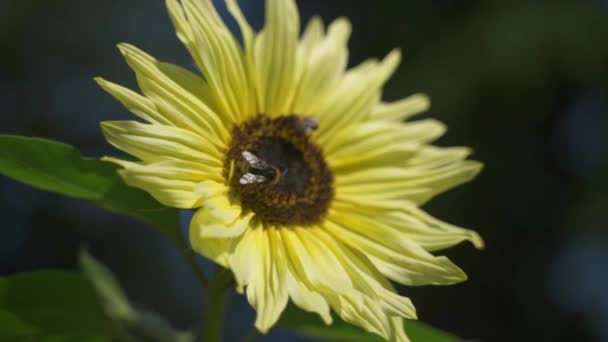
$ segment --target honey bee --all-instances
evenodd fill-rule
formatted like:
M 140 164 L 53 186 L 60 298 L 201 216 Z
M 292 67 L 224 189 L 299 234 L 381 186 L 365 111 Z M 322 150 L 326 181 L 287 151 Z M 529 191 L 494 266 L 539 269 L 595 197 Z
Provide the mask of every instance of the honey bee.
M 246 162 L 244 169 L 244 175 L 239 179 L 239 183 L 243 185 L 262 183 L 277 184 L 281 177 L 288 171 L 286 170 L 282 172 L 278 167 L 271 165 L 248 151 L 243 151 L 242 154 Z

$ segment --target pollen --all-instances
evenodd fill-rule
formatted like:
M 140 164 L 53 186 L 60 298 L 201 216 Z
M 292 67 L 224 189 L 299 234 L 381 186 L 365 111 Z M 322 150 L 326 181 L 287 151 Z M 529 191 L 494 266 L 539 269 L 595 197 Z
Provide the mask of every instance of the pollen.
M 254 219 L 263 225 L 300 226 L 309 226 L 321 222 L 327 211 L 333 197 L 333 177 L 320 148 L 313 144 L 309 138 L 316 127 L 316 119 L 292 115 L 271 118 L 263 115 L 259 115 L 233 128 L 231 144 L 226 155 L 224 170 L 225 176 L 229 179 L 232 200 L 240 203 L 244 209 L 252 211 L 255 215 Z M 234 163 L 234 172 L 230 176 L 230 167 Z

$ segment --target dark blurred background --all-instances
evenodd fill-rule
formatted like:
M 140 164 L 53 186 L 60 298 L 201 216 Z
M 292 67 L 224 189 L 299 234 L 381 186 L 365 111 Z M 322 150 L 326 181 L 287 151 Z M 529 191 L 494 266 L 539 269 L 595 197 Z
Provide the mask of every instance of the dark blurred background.
M 437 144 L 473 146 L 476 158 L 487 164 L 481 176 L 472 183 L 436 198 L 425 207 L 430 213 L 450 222 L 477 230 L 486 240 L 487 250 L 477 251 L 467 243 L 445 252 L 470 275 L 467 283 L 449 287 L 402 288 L 403 292 L 412 297 L 422 320 L 468 339 L 484 341 L 608 341 L 608 180 L 608 0 L 387 0 L 377 1 L 331 0 L 298 1 L 304 21 L 316 12 L 327 21 L 347 15 L 355 26 L 350 44 L 352 65 L 370 57 L 381 57 L 397 45 L 404 51 L 404 62 L 386 88 L 386 98 L 392 100 L 418 91 L 430 94 L 433 108 L 422 117 L 435 117 L 447 123 L 450 131 Z M 89 157 L 118 153 L 103 140 L 97 124 L 102 120 L 131 118 L 130 114 L 94 84 L 92 77 L 100 76 L 135 88 L 134 76 L 115 48 L 116 42 L 130 42 L 161 59 L 191 67 L 192 62 L 176 38 L 161 0 L 0 0 L 0 132 L 49 138 L 73 144 Z M 112 267 L 138 307 L 159 312 L 181 328 L 197 326 L 203 300 L 193 275 L 173 246 L 157 232 L 131 220 L 111 214 L 86 203 L 39 191 L 0 177 L 0 274 L 51 267 L 74 268 L 79 245 L 88 244 L 93 254 Z M 241 298 L 232 300 L 239 313 L 229 317 L 228 326 L 251 327 L 253 315 Z M 263 20 L 263 0 L 241 1 L 252 22 L 259 27 Z M 236 340 L 237 331 L 230 329 L 228 339 Z

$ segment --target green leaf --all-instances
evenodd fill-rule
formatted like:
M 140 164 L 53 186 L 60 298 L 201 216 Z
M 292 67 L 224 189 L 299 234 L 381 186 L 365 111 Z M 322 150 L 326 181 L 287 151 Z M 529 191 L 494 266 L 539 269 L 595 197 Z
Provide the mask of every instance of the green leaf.
M 182 243 L 179 227 L 178 210 L 165 207 L 160 204 L 145 192 L 128 186 L 121 180 L 116 171 L 117 167 L 113 164 L 95 159 L 83 158 L 77 149 L 69 145 L 45 139 L 6 135 L 0 135 L 0 173 L 34 187 L 72 197 L 91 201 L 97 205 L 118 213 L 126 214 L 156 226 L 180 244 Z
M 82 250 L 80 254 L 80 264 L 83 271 L 96 290 L 107 316 L 112 320 L 115 331 L 126 341 L 139 341 L 178 342 L 191 342 L 195 339 L 192 334 L 188 333 L 174 331 L 170 324 L 164 319 L 155 313 L 139 311 L 134 309 L 129 302 L 126 295 L 110 270 L 104 265 L 93 258 L 86 250 Z
M 110 338 L 105 336 L 86 336 L 70 334 L 63 334 L 48 336 L 40 340 L 43 342 L 109 342 L 114 341 Z
M 380 337 L 363 330 L 353 325 L 349 324 L 334 316 L 334 320 L 333 324 L 328 326 L 323 323 L 317 315 L 306 312 L 290 305 L 283 314 L 276 328 L 284 328 L 295 332 L 302 336 L 328 341 L 361 342 L 378 342 L 385 341 Z M 405 329 L 406 333 L 412 342 L 456 342 L 461 341 L 461 339 L 416 320 L 405 320 Z
M 95 289 L 107 316 L 115 320 L 118 319 L 130 320 L 135 319 L 136 313 L 131 307 L 126 295 L 123 291 L 115 277 L 107 267 L 96 260 L 84 249 L 80 253 L 79 259 L 81 268 L 88 279 Z
M 110 327 L 109 322 L 104 315 L 91 285 L 78 273 L 63 271 L 37 271 L 39 272 L 24 273 L 0 278 L 0 312 L 6 314 L 0 316 L 0 324 L 12 326 L 22 332 L 41 337 L 50 338 L 62 336 L 70 336 L 74 339 L 86 340 L 93 337 L 106 336 Z
M 4 310 L 0 310 L 0 340 L 20 339 L 21 340 L 33 339 L 38 334 L 38 330 L 33 326 L 23 321 L 15 315 L 9 312 Z
M 406 333 L 410 337 L 413 342 L 420 342 L 424 341 L 435 342 L 457 342 L 462 341 L 462 339 L 451 334 L 440 330 L 418 320 L 405 320 L 404 324 Z

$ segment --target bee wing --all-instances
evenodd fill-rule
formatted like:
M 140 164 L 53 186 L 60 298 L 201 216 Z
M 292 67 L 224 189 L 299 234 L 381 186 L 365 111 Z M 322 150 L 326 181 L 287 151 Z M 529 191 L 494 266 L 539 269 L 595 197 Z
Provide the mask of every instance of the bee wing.
M 262 183 L 266 181 L 266 177 L 260 175 L 256 175 L 251 173 L 246 173 L 239 179 L 239 183 L 243 185 L 252 184 Z
M 265 170 L 271 168 L 267 163 L 248 151 L 243 151 L 242 154 L 245 159 L 250 166 L 256 169 L 263 170 Z

